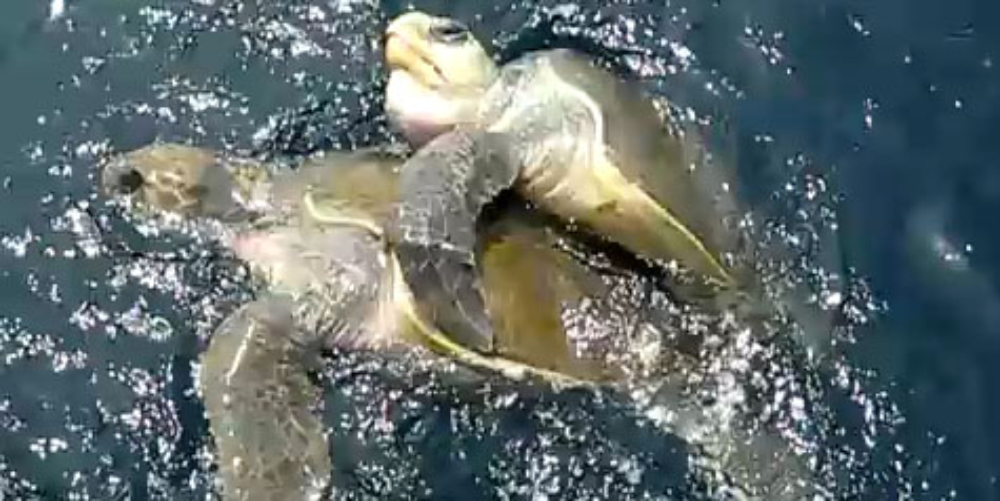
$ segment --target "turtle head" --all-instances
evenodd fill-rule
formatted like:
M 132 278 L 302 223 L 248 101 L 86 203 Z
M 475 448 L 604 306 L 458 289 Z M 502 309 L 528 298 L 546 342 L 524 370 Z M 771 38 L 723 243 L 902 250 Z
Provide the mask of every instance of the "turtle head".
M 229 173 L 214 153 L 203 149 L 179 144 L 157 143 L 113 157 L 103 162 L 101 172 L 103 189 L 108 195 L 117 196 L 126 195 L 155 211 L 171 212 L 187 216 L 200 216 L 221 217 L 237 210 L 233 198 L 234 182 Z
M 455 20 L 432 16 L 419 12 L 411 12 L 399 16 L 390 23 L 385 35 L 385 58 L 390 71 L 386 102 L 387 113 L 392 121 L 415 147 L 420 145 L 460 124 L 475 120 L 480 101 L 487 88 L 497 77 L 498 69 L 484 48 L 465 25 Z

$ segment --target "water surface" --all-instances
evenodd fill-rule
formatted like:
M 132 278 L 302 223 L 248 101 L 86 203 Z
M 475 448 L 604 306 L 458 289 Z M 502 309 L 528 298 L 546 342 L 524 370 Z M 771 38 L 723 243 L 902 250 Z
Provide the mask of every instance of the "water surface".
M 294 156 L 329 148 L 349 148 L 392 139 L 381 113 L 382 70 L 377 43 L 385 21 L 410 5 L 346 0 L 261 2 L 81 0 L 64 4 L 19 0 L 9 2 L 0 21 L 0 109 L 4 110 L 0 152 L 0 236 L 0 497 L 19 499 L 202 499 L 211 492 L 210 446 L 189 370 L 216 324 L 249 294 L 243 273 L 224 252 L 193 233 L 132 220 L 95 192 L 96 164 L 107 154 L 166 139 L 261 156 Z M 858 281 L 849 298 L 860 307 L 841 362 L 848 384 L 823 375 L 832 422 L 818 411 L 809 421 L 829 436 L 821 458 L 851 463 L 836 499 L 998 499 L 1000 435 L 989 426 L 1000 418 L 994 361 L 1000 353 L 1000 245 L 992 218 L 1000 209 L 1000 169 L 997 165 L 1000 88 L 994 65 L 1000 43 L 999 8 L 985 2 L 888 1 L 876 4 L 846 1 L 690 2 L 416 2 L 418 8 L 465 19 L 506 58 L 549 44 L 585 49 L 639 76 L 648 90 L 711 122 L 721 150 L 735 163 L 754 204 L 779 219 L 836 225 L 845 274 Z M 555 393 L 511 384 L 465 389 L 435 383 L 432 375 L 393 368 L 375 357 L 347 356 L 332 366 L 327 415 L 337 456 L 335 480 L 351 498 L 524 499 L 695 498 L 699 492 L 686 479 L 688 464 L 684 445 L 614 396 L 579 392 Z

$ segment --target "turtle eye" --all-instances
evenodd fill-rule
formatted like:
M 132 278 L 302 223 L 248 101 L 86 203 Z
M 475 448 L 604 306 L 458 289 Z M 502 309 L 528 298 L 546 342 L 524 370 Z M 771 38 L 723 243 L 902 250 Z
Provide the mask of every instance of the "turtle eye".
M 457 21 L 451 20 L 443 20 L 432 25 L 429 30 L 430 36 L 437 41 L 447 44 L 461 43 L 467 40 L 470 35 L 469 27 Z

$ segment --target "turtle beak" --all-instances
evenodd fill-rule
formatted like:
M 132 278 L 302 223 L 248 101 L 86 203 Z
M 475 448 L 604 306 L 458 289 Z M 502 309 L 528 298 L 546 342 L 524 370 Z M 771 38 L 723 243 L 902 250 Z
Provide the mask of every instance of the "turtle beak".
M 439 67 L 435 64 L 426 37 L 421 35 L 427 31 L 420 28 L 426 23 L 417 23 L 421 18 L 414 18 L 404 15 L 391 23 L 387 29 L 384 39 L 384 45 L 386 62 L 391 71 L 402 71 L 410 74 L 416 81 L 429 88 L 435 88 L 443 84 L 447 81 Z

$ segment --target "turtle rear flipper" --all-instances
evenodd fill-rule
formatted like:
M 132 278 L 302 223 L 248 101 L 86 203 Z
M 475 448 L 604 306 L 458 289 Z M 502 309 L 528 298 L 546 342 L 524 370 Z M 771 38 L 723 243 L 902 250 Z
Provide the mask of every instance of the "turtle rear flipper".
M 321 420 L 310 409 L 319 396 L 319 389 L 309 380 L 307 370 L 319 351 L 305 349 L 293 340 L 293 301 L 287 296 L 274 295 L 246 304 L 220 326 L 203 356 L 199 382 L 216 447 L 225 500 L 259 499 L 278 500 L 315 499 L 325 488 L 331 473 L 331 465 Z
M 401 168 L 400 201 L 387 229 L 388 237 L 397 256 L 404 280 L 412 291 L 419 315 L 463 346 L 481 352 L 491 352 L 495 335 L 486 308 L 485 296 L 476 254 L 479 237 L 479 219 L 485 207 L 492 202 L 517 179 L 519 168 L 504 136 L 481 131 L 458 129 L 435 139 L 423 148 Z
M 247 203 L 257 184 L 265 179 L 265 171 L 255 164 L 245 166 L 223 160 L 215 153 L 209 150 L 179 144 L 164 143 L 151 145 L 114 157 L 105 164 L 102 171 L 102 185 L 106 193 L 130 195 L 154 210 L 177 213 L 184 216 L 211 217 L 226 219 L 240 218 L 246 215 Z

